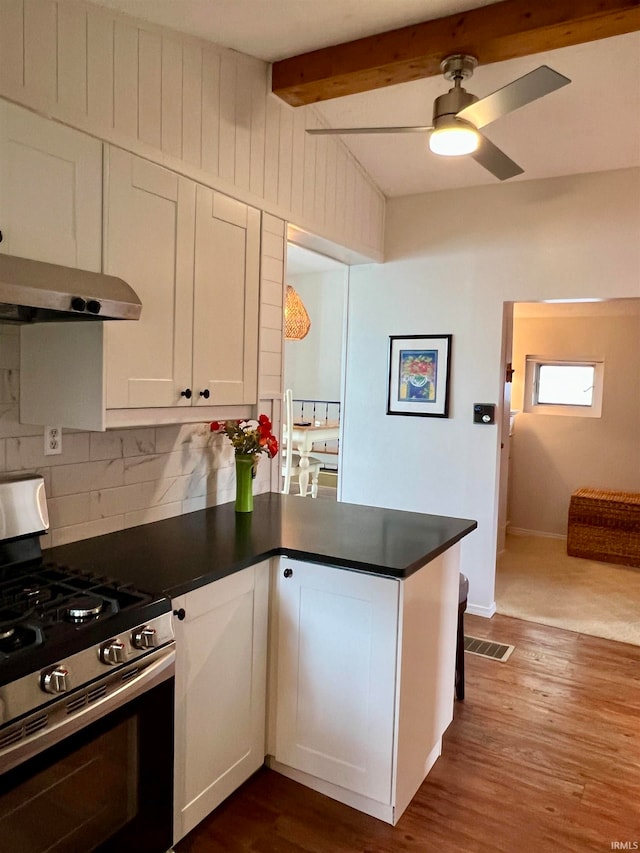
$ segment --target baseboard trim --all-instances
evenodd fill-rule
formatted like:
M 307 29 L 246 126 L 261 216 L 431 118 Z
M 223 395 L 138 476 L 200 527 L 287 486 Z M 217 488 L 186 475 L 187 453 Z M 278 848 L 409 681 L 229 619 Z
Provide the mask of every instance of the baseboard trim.
M 561 540 L 566 540 L 566 534 L 559 534 L 542 531 L 532 530 L 521 528 L 509 527 L 507 531 L 508 535 L 523 536 L 528 536 Z
M 395 808 L 390 804 L 380 803 L 369 798 L 286 765 L 276 760 L 273 756 L 267 755 L 265 761 L 269 768 L 301 784 L 364 813 L 390 824 L 395 825 Z
M 495 601 L 489 606 L 484 606 L 468 603 L 467 608 L 468 613 L 486 618 L 491 618 L 496 612 L 496 605 Z

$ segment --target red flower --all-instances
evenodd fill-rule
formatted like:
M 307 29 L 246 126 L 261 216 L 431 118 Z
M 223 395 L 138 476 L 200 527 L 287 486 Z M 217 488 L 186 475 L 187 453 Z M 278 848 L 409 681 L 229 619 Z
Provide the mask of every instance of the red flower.
M 230 441 L 236 454 L 251 454 L 256 456 L 260 453 L 265 452 L 272 458 L 278 453 L 278 442 L 272 432 L 272 425 L 268 415 L 262 414 L 256 420 L 237 420 L 215 421 L 210 423 L 210 432 L 215 433 L 223 433 Z

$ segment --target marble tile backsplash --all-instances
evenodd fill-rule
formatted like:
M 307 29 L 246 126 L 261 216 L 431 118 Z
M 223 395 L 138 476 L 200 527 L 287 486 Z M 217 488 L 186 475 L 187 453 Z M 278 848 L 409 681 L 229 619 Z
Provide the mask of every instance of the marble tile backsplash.
M 98 433 L 63 430 L 61 455 L 44 456 L 44 427 L 19 424 L 19 327 L 0 323 L 0 472 L 37 472 L 44 477 L 50 517 L 50 534 L 42 539 L 43 547 L 58 545 L 182 514 L 233 500 L 235 496 L 235 471 L 233 450 L 223 436 L 212 436 L 207 423 L 121 429 Z M 254 489 L 255 494 L 270 490 L 270 465 L 265 456 L 259 463 Z

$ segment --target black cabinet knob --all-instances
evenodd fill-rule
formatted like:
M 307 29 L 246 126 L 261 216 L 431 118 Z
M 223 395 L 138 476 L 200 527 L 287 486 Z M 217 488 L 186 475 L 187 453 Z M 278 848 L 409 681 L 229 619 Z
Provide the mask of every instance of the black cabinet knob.
M 205 389 L 205 390 L 200 391 L 200 396 L 204 398 L 205 399 L 209 399 L 210 395 L 210 393 L 209 389 Z
M 0 244 L 3 240 L 3 234 L 1 230 L 0 233 Z
M 86 301 L 81 297 L 73 297 L 71 300 L 71 305 L 72 309 L 76 311 L 83 312 L 86 307 Z
M 291 578 L 293 575 L 293 570 L 290 568 L 286 568 L 283 573 L 285 578 Z
M 184 397 L 187 399 L 191 399 L 192 395 L 192 391 L 189 387 L 181 392 L 180 396 Z
M 186 615 L 184 608 L 179 608 L 181 609 L 174 610 L 173 613 L 178 619 L 178 620 L 182 621 L 185 619 Z
M 89 300 L 86 306 L 86 310 L 90 313 L 96 315 L 100 313 L 101 309 L 101 303 L 96 300 Z

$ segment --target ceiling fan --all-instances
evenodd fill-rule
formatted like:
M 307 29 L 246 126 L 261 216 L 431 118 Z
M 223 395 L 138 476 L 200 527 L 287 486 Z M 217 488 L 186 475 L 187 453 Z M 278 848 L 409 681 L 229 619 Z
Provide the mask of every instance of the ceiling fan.
M 511 112 L 570 83 L 570 79 L 545 65 L 541 66 L 481 99 L 462 88 L 462 81 L 471 77 L 478 63 L 475 57 L 463 53 L 444 58 L 440 66 L 445 79 L 453 81 L 453 88 L 433 101 L 433 126 L 348 128 L 326 128 L 308 129 L 307 133 L 315 135 L 331 135 L 424 132 L 430 133 L 429 146 L 432 152 L 446 156 L 469 155 L 498 179 L 503 181 L 525 171 L 479 131 L 483 127 Z

